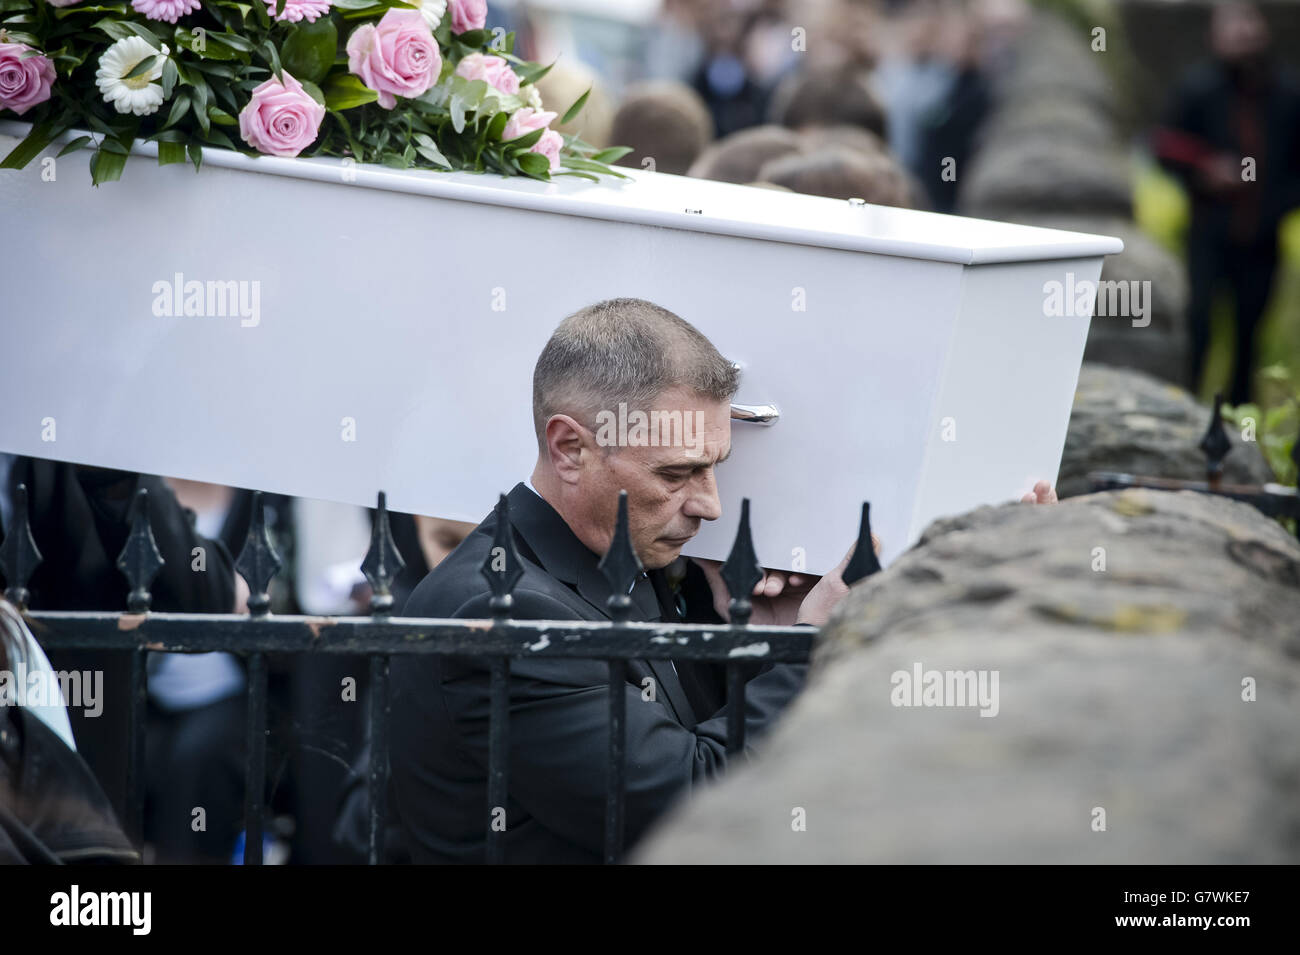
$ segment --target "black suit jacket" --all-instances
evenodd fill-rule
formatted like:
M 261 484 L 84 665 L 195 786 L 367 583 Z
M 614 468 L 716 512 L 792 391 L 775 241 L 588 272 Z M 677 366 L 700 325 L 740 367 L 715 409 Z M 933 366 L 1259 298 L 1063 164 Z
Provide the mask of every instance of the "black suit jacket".
M 506 862 L 599 863 L 602 857 L 608 745 L 608 667 L 604 661 L 522 658 L 511 664 Z M 405 654 L 392 662 L 392 780 L 398 810 L 415 862 L 482 862 L 490 817 L 487 796 L 489 681 L 486 661 Z M 721 696 L 723 665 L 633 660 L 628 666 L 626 842 L 629 848 L 674 800 L 723 772 L 726 766 L 726 709 Z M 514 592 L 514 618 L 549 620 L 602 620 L 611 590 L 598 568 L 599 557 L 586 548 L 551 506 L 521 482 L 509 495 L 511 521 L 525 571 Z M 491 547 L 497 524 L 494 512 L 415 589 L 403 612 L 406 616 L 490 618 L 490 591 L 480 569 Z M 768 663 L 752 667 L 746 693 L 746 758 L 754 753 L 751 747 L 803 685 L 807 665 Z M 639 579 L 633 590 L 633 620 L 679 619 L 661 571 Z M 642 690 L 653 686 L 652 701 Z

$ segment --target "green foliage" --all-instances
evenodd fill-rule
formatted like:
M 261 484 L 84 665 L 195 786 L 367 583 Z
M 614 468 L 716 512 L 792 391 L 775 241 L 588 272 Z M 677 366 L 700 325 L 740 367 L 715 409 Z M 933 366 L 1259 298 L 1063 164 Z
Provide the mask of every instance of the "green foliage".
M 1263 406 L 1254 403 L 1235 406 L 1224 406 L 1224 415 L 1241 430 L 1250 427 L 1279 484 L 1292 485 L 1297 484 L 1297 470 L 1291 456 L 1300 426 L 1300 385 L 1285 366 L 1275 365 L 1261 370 L 1259 376 L 1263 390 L 1275 396 L 1273 401 Z
M 90 148 L 92 180 L 97 184 L 120 178 L 132 145 L 137 139 L 157 142 L 160 165 L 188 161 L 201 166 L 204 145 L 255 153 L 239 138 L 238 117 L 258 84 L 287 72 L 328 109 L 317 139 L 304 155 L 345 157 L 394 167 L 487 172 L 547 179 L 552 175 L 544 155 L 530 151 L 543 132 L 506 142 L 501 138 L 510 113 L 528 104 L 529 85 L 550 68 L 515 58 L 513 34 L 498 38 L 485 29 L 452 36 L 447 15 L 434 32 L 444 63 L 437 84 L 418 99 L 399 99 L 394 110 L 379 107 L 377 95 L 348 70 L 347 39 L 360 26 L 379 20 L 390 8 L 418 9 L 418 4 L 394 0 L 334 0 L 332 11 L 312 23 L 275 21 L 262 0 L 204 0 L 203 6 L 174 25 L 145 18 L 123 1 L 54 8 L 42 0 L 0 0 L 0 28 L 11 41 L 24 42 L 50 57 L 58 74 L 49 100 L 22 115 L 33 124 L 29 135 L 0 162 L 0 168 L 21 168 L 67 130 L 86 130 L 73 148 Z M 142 37 L 159 52 L 133 71 L 143 76 L 163 58 L 163 105 L 150 116 L 120 115 L 104 100 L 94 81 L 100 58 L 113 41 L 132 36 Z M 509 95 L 453 74 L 457 63 L 472 52 L 506 56 L 522 80 L 521 96 Z M 566 136 L 561 158 L 566 174 L 622 176 L 606 164 L 619 156 L 618 147 L 602 150 Z M 583 107 L 585 96 L 567 110 L 566 121 Z

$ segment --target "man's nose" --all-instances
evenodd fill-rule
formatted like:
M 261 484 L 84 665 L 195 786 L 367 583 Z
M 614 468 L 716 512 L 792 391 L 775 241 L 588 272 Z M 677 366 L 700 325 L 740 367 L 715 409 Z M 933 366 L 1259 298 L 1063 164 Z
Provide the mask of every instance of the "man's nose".
M 692 492 L 682 511 L 689 517 L 712 521 L 721 517 L 721 506 L 713 471 L 711 468 L 701 473 L 698 479 L 692 482 Z

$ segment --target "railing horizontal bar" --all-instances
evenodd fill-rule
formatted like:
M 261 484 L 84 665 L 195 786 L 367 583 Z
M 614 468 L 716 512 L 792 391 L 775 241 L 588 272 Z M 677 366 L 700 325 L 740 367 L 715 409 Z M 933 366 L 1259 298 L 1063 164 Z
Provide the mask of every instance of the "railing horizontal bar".
M 620 624 L 615 632 L 608 621 L 511 621 L 494 626 L 489 620 L 442 620 L 433 618 L 265 616 L 165 613 L 149 614 L 37 611 L 24 614 L 34 635 L 46 649 L 143 649 L 168 652 L 296 653 L 389 654 L 429 653 L 466 656 L 551 657 L 598 659 L 661 659 L 666 660 L 807 662 L 817 630 L 807 627 L 754 626 L 734 629 L 723 626 L 639 622 Z
M 1268 517 L 1300 517 L 1300 493 L 1297 489 L 1278 485 L 1250 486 L 1136 476 L 1117 472 L 1092 472 L 1088 474 L 1091 490 L 1098 491 L 1138 488 L 1167 491 L 1185 490 L 1217 495 L 1253 505 Z

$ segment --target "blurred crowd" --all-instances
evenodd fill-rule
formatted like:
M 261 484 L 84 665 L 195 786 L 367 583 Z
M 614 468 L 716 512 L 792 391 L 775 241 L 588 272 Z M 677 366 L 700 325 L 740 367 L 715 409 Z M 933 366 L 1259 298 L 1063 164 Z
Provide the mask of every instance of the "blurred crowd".
M 600 57 L 605 69 L 591 69 L 562 54 L 542 87 L 547 102 L 562 105 L 595 81 L 594 94 L 572 130 L 591 143 L 632 146 L 621 165 L 836 198 L 860 198 L 875 204 L 946 211 L 954 209 L 957 171 L 971 154 L 977 129 L 989 109 L 989 89 L 1027 8 L 1018 0 L 916 0 L 904 3 L 879 3 L 866 0 L 758 0 L 706 3 L 666 0 L 657 18 L 640 28 L 641 42 L 623 45 L 621 58 Z M 524 30 L 534 45 L 532 56 L 550 59 L 545 29 Z

